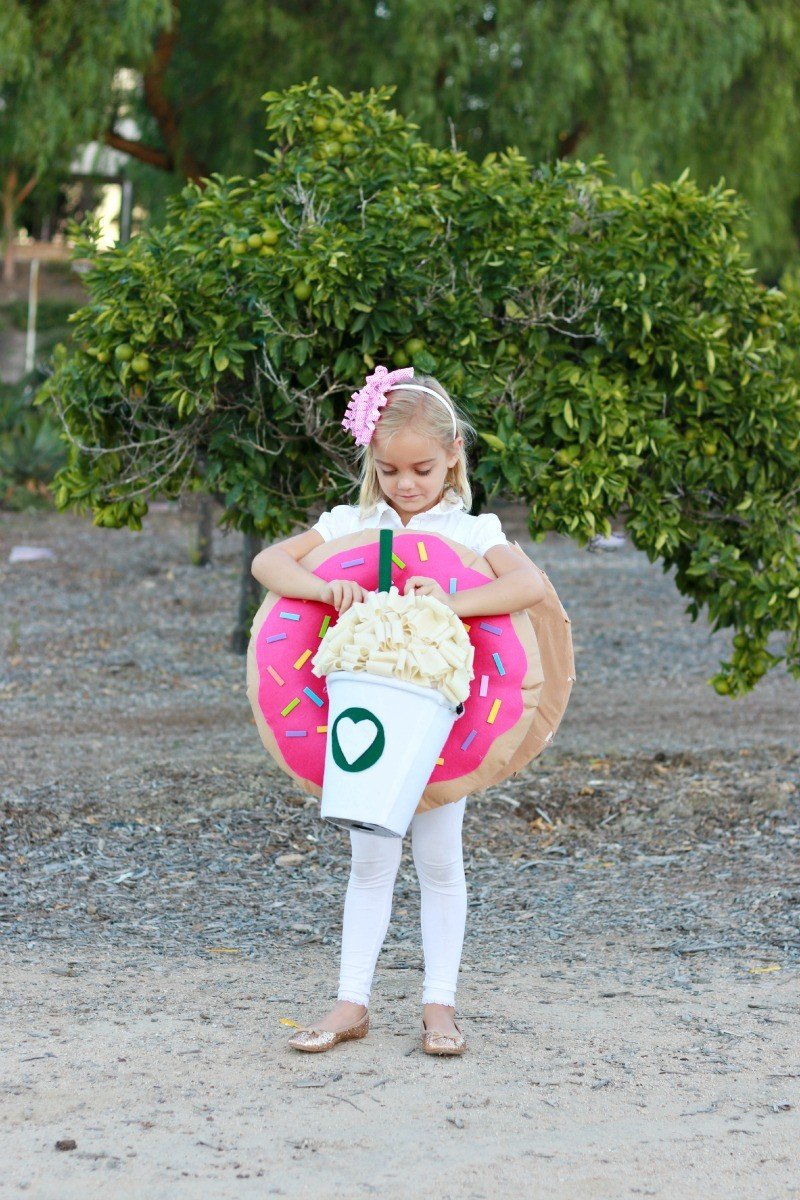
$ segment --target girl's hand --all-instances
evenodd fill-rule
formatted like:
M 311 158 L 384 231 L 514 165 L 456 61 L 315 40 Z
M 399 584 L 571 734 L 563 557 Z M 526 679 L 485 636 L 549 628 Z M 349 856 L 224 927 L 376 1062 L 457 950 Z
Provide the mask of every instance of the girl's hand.
M 412 592 L 418 595 L 431 595 L 454 611 L 454 597 L 445 592 L 437 581 L 424 576 L 411 576 L 406 582 L 404 589 L 404 596 Z
M 352 580 L 346 579 L 342 580 L 333 580 L 322 584 L 319 598 L 322 602 L 330 605 L 336 609 L 339 614 L 347 611 L 351 605 L 365 600 L 367 592 L 361 585 Z

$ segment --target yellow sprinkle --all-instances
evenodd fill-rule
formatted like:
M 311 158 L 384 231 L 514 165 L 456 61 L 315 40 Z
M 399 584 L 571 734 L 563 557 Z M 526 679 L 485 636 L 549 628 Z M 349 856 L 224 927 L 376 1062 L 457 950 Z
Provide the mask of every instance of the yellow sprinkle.
M 316 729 L 317 733 L 328 733 L 328 725 L 323 725 L 321 726 L 317 726 Z
M 487 719 L 487 723 L 493 724 L 501 706 L 501 699 L 495 699 Z
M 286 705 L 281 711 L 281 715 L 285 717 L 300 703 L 299 698 L 296 697 Z
M 420 541 L 417 544 L 418 554 L 421 561 L 427 561 L 428 557 L 426 549 L 424 542 Z
M 444 759 L 439 757 L 436 761 L 436 765 L 444 765 Z
M 300 669 L 311 655 L 312 651 L 310 649 L 306 649 L 301 655 L 294 664 L 294 669 Z
M 284 1026 L 295 1028 L 299 1028 L 298 1023 L 290 1018 L 283 1017 L 279 1019 L 279 1023 Z
M 392 560 L 400 569 L 404 569 L 406 565 L 397 555 L 393 553 L 392 556 Z

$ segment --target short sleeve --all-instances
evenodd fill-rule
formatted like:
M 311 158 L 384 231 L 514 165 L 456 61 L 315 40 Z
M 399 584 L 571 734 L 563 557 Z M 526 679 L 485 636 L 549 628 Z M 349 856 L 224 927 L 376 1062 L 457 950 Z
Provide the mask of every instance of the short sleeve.
M 492 548 L 499 545 L 509 545 L 499 519 L 495 514 L 487 513 L 478 516 L 471 541 L 471 548 L 481 555 Z
M 326 542 L 356 531 L 358 527 L 357 512 L 352 505 L 336 505 L 330 510 L 323 512 L 316 523 L 311 527 L 319 533 Z

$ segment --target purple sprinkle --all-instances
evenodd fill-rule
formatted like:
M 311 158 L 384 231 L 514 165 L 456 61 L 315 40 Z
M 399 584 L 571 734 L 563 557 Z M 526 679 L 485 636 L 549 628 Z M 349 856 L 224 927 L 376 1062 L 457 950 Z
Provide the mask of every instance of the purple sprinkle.
M 267 637 L 266 642 L 270 643 L 287 638 L 287 633 L 280 633 Z
M 324 705 L 323 700 L 309 687 L 305 687 L 303 690 L 306 695 L 316 704 L 321 707 Z
M 303 737 L 307 736 L 307 730 L 289 730 L 285 732 L 285 737 Z
M 343 568 L 346 568 L 364 564 L 365 560 L 363 557 L 340 562 L 340 566 Z
M 502 628 L 491 624 L 487 622 L 482 621 L 480 624 L 480 628 L 488 632 L 498 635 L 502 635 Z
M 301 615 L 284 611 L 281 611 L 279 614 L 280 618 L 284 619 L 288 619 L 294 621 L 299 621 Z
M 474 739 L 477 735 L 477 730 L 473 729 L 464 741 L 461 746 L 461 751 L 468 749 Z

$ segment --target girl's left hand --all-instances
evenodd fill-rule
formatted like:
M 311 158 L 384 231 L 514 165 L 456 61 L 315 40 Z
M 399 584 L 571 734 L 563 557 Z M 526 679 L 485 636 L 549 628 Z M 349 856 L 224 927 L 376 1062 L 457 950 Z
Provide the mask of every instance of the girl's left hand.
M 453 597 L 446 593 L 438 582 L 425 576 L 411 576 L 406 582 L 404 588 L 404 596 L 412 592 L 418 595 L 430 595 L 453 610 Z

